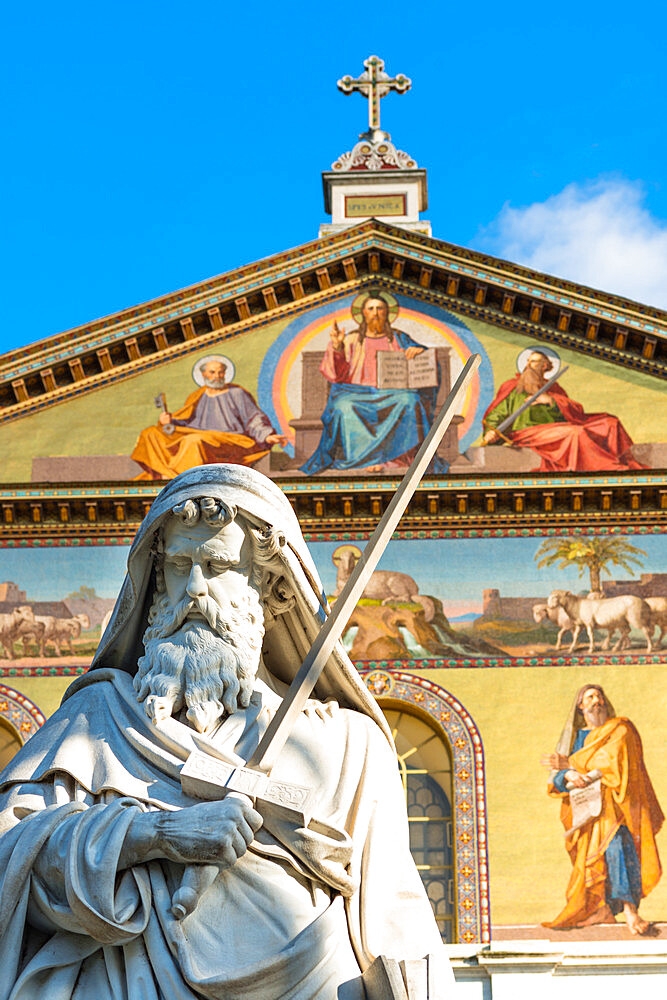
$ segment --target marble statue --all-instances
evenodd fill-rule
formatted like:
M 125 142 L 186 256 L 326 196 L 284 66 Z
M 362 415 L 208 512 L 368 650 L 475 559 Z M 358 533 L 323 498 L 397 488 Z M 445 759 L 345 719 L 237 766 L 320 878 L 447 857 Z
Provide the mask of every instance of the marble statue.
M 289 502 L 272 482 L 254 470 L 234 465 L 208 465 L 185 472 L 163 488 L 138 531 L 130 552 L 126 579 L 90 671 L 70 685 L 60 708 L 15 757 L 0 778 L 0 1000 L 121 1000 L 197 1000 L 358 1000 L 395 995 L 366 973 L 384 959 L 402 961 L 414 1000 L 452 997 L 453 978 L 425 892 L 409 851 L 405 803 L 390 731 L 339 642 L 270 774 L 273 780 L 310 789 L 311 817 L 300 826 L 291 815 L 235 795 L 207 802 L 194 797 L 181 786 L 181 770 L 192 752 L 247 762 L 323 622 L 321 584 Z M 172 900 L 192 866 L 214 872 L 191 912 L 178 920 Z M 428 991 L 418 961 L 428 954 Z

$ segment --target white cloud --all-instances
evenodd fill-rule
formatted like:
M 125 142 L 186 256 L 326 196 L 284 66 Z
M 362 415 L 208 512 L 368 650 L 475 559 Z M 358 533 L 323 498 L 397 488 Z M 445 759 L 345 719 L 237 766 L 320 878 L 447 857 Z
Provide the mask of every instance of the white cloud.
M 591 182 L 570 184 L 559 193 L 541 202 L 516 208 L 506 204 L 492 224 L 478 233 L 475 244 L 478 249 L 544 272 L 658 307 L 667 308 L 667 222 L 652 216 L 645 204 L 645 193 L 642 184 L 617 178 L 601 178 Z

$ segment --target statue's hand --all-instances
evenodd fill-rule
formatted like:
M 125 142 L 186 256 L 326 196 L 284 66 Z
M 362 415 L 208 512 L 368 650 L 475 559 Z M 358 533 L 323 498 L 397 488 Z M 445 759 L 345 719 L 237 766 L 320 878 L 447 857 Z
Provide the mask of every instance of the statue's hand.
M 483 445 L 491 445 L 496 443 L 501 440 L 500 436 L 495 429 L 489 429 L 483 437 L 482 441 Z
M 170 423 L 172 419 L 172 413 L 164 412 L 159 415 L 158 420 L 159 425 L 165 425 Z
M 230 795 L 224 799 L 211 802 L 204 802 L 176 811 L 152 811 L 138 815 L 125 845 L 125 866 L 160 857 L 179 863 L 217 864 L 222 869 L 232 867 L 245 852 L 262 824 L 262 818 L 245 797 Z
M 215 863 L 224 868 L 232 867 L 245 852 L 262 824 L 262 817 L 245 798 L 230 796 L 221 800 L 201 803 L 175 812 L 163 812 L 159 814 L 158 827 L 158 844 L 168 859 L 180 862 Z

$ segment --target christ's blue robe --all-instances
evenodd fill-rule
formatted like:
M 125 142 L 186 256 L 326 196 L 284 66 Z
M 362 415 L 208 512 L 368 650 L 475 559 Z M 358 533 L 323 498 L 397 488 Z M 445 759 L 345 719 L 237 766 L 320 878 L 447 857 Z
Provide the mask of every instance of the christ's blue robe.
M 642 897 L 640 863 L 634 841 L 626 825 L 621 825 L 615 834 L 605 852 L 605 861 L 607 872 L 605 895 L 607 903 L 614 915 L 621 912 L 626 901 L 638 906 Z M 566 770 L 560 770 L 553 779 L 553 785 L 559 792 L 567 792 L 566 781 Z M 577 732 L 571 754 L 581 749 L 590 730 L 581 729 Z
M 328 400 L 321 418 L 323 425 L 322 435 L 316 452 L 299 468 L 309 476 L 330 469 L 350 469 L 382 464 L 398 458 L 421 444 L 433 421 L 438 387 L 416 389 L 379 389 L 375 387 L 348 383 L 332 383 Z M 410 347 L 425 348 L 405 333 L 394 329 L 393 334 L 400 348 L 406 350 Z M 445 473 L 449 465 L 436 456 L 431 463 L 430 472 Z

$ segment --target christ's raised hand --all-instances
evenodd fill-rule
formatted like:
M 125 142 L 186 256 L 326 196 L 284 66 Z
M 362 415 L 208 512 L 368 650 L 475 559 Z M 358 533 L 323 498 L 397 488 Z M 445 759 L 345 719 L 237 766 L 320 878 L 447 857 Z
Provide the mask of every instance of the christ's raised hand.
M 336 321 L 334 321 L 330 335 L 331 342 L 335 350 L 343 350 L 345 338 L 345 333 L 339 327 Z

